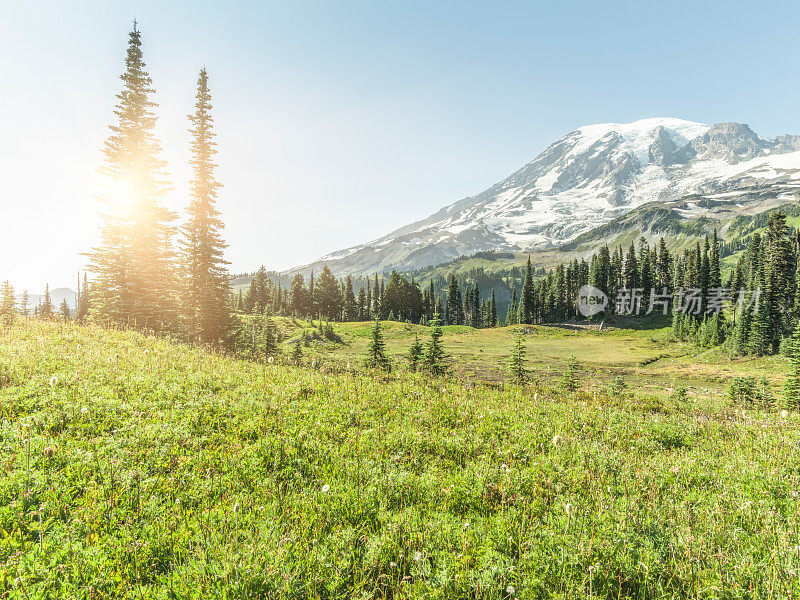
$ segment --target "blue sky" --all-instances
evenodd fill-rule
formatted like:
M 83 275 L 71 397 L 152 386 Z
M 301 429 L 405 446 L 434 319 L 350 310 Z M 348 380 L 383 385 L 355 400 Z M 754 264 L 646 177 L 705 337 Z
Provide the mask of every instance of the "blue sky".
M 584 124 L 668 115 L 702 122 L 743 121 L 764 137 L 800 132 L 800 5 L 787 2 L 491 2 L 162 2 L 0 2 L 0 203 L 11 224 L 0 234 L 0 277 L 32 291 L 71 284 L 84 261 L 80 255 L 96 242 L 96 169 L 120 83 L 127 33 L 138 18 L 146 61 L 157 90 L 159 133 L 176 187 L 169 204 L 177 209 L 186 203 L 188 124 L 197 72 L 205 64 L 210 74 L 220 150 L 221 205 L 233 271 L 291 267 L 337 249 L 370 240 L 465 196 L 479 192 L 523 165 L 560 136 Z

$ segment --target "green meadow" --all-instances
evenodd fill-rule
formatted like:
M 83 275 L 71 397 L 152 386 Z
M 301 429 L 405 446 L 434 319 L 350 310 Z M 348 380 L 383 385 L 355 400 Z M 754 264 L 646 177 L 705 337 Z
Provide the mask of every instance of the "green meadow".
M 737 409 L 700 388 L 716 388 L 725 372 L 767 370 L 779 381 L 779 361 L 730 362 L 665 342 L 662 331 L 565 331 L 535 327 L 525 338 L 538 382 L 523 387 L 497 382 L 510 333 L 448 328 L 444 341 L 456 357 L 454 377 L 433 380 L 397 367 L 390 375 L 359 369 L 357 362 L 369 324 L 335 326 L 344 341 L 311 344 L 303 367 L 247 362 L 131 332 L 40 322 L 22 322 L 0 336 L 0 598 L 655 598 L 792 598 L 800 596 L 798 415 Z M 607 394 L 599 383 L 609 372 L 624 371 L 632 378 L 650 372 L 657 378 L 698 382 L 688 399 L 633 390 Z M 583 367 L 580 391 L 567 393 L 552 388 L 549 376 L 573 351 Z M 386 337 L 398 363 L 411 334 L 403 324 L 389 324 Z M 460 379 L 458 372 L 499 373 L 485 383 Z M 642 357 L 668 353 L 675 358 L 638 367 Z
M 450 363 L 455 377 L 501 382 L 508 379 L 508 356 L 513 346 L 515 333 L 522 330 L 527 350 L 528 365 L 534 377 L 544 385 L 557 385 L 572 355 L 577 359 L 582 376 L 584 391 L 600 391 L 616 377 L 622 377 L 631 391 L 661 397 L 671 395 L 676 388 L 684 387 L 693 398 L 726 402 L 726 390 L 733 377 L 766 376 L 775 396 L 780 396 L 787 367 L 787 360 L 779 356 L 759 357 L 732 357 L 722 348 L 702 349 L 691 343 L 676 342 L 672 339 L 668 321 L 618 318 L 615 324 L 604 323 L 602 331 L 598 322 L 554 325 L 532 325 L 479 329 L 463 326 L 444 326 L 444 342 L 451 359 Z M 331 323 L 338 340 L 315 340 L 306 350 L 306 356 L 340 365 L 350 363 L 351 367 L 360 363 L 370 339 L 373 323 Z M 382 322 L 388 353 L 399 368 L 406 368 L 408 351 L 416 335 L 423 343 L 429 335 L 429 327 L 395 322 Z M 279 324 L 285 335 L 284 348 L 287 354 L 303 329 L 312 332 L 310 322 L 281 318 Z

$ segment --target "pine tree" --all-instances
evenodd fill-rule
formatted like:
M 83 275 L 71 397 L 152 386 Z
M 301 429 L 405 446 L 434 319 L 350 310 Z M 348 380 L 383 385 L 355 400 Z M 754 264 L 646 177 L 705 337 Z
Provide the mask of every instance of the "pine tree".
M 66 298 L 63 298 L 59 310 L 59 315 L 61 319 L 65 321 L 69 321 L 71 317 L 71 312 L 67 302 Z
M 341 293 L 340 288 L 329 267 L 325 265 L 315 284 L 315 298 L 320 314 L 324 317 L 330 320 L 337 320 L 341 318 Z
M 528 257 L 525 274 L 518 309 L 518 323 L 523 324 L 533 324 L 535 317 L 535 294 L 531 258 L 529 255 Z
M 527 378 L 528 374 L 526 367 L 526 350 L 523 339 L 522 330 L 516 332 L 514 348 L 509 359 L 509 370 L 517 384 L 523 384 Z
M 496 327 L 498 323 L 498 319 L 497 312 L 495 292 L 494 288 L 492 288 L 488 306 L 488 314 L 487 325 L 490 327 Z
M 455 325 L 460 325 L 464 323 L 464 311 L 462 303 L 462 296 L 455 276 L 451 274 L 448 289 L 446 309 L 446 319 L 448 324 Z
M 182 257 L 185 274 L 185 288 L 182 311 L 191 337 L 208 344 L 228 343 L 233 326 L 231 311 L 227 301 L 231 288 L 224 253 L 227 246 L 221 235 L 224 225 L 216 205 L 217 194 L 221 185 L 217 180 L 214 173 L 217 166 L 213 158 L 217 152 L 213 124 L 211 96 L 208 86 L 208 76 L 204 67 L 198 75 L 194 114 L 189 115 L 192 157 L 190 163 L 192 169 L 191 198 L 187 211 L 188 218 L 183 230 Z
M 89 313 L 90 307 L 90 294 L 88 282 L 86 274 L 84 274 L 83 284 L 76 305 L 75 319 L 77 323 L 84 323 Z
M 23 317 L 28 317 L 30 313 L 30 309 L 29 305 L 30 301 L 30 297 L 27 289 L 24 289 L 22 295 L 20 305 L 20 312 Z
M 435 313 L 430 323 L 431 329 L 430 339 L 425 345 L 422 364 L 425 369 L 433 375 L 438 376 L 446 374 L 448 370 L 447 366 L 445 362 L 447 356 L 443 348 L 441 340 L 443 333 L 438 313 Z
M 275 357 L 280 351 L 278 344 L 278 335 L 276 326 L 271 314 L 266 314 L 257 318 L 261 321 L 260 326 L 261 328 L 259 341 L 261 349 L 266 358 Z
M 579 386 L 579 382 L 578 365 L 575 356 L 571 355 L 561 381 L 561 386 L 565 391 L 572 392 L 576 391 Z
M 634 244 L 631 242 L 625 261 L 624 272 L 624 286 L 629 289 L 634 289 L 640 287 L 639 270 Z
M 302 341 L 297 341 L 293 346 L 290 356 L 291 362 L 296 365 L 300 365 L 302 361 L 303 356 L 302 347 Z
M 371 340 L 364 361 L 364 365 L 370 368 L 377 368 L 387 371 L 391 371 L 391 365 L 385 351 L 385 343 L 381 329 L 380 322 L 376 317 L 374 324 Z
M 16 315 L 16 301 L 13 287 L 8 280 L 4 281 L 0 290 L 0 318 L 2 318 L 4 325 L 9 327 L 14 323 Z
M 511 289 L 512 291 L 511 295 L 511 299 L 507 310 L 505 322 L 505 326 L 510 326 L 516 323 L 516 317 L 518 309 L 517 305 L 516 296 L 516 287 L 514 284 Z
M 112 131 L 104 147 L 105 165 L 102 170 L 115 192 L 104 198 L 108 212 L 104 213 L 100 244 L 90 252 L 90 268 L 96 274 L 94 311 L 100 321 L 118 324 L 130 322 L 147 329 L 174 330 L 177 323 L 176 279 L 173 264 L 172 238 L 174 233 L 171 223 L 176 216 L 160 204 L 169 187 L 164 175 L 165 162 L 159 158 L 160 146 L 154 135 L 155 122 L 152 81 L 145 69 L 141 48 L 141 37 L 135 23 L 129 37 L 125 71 L 121 77 L 124 84 L 116 109 L 117 123 L 109 127 Z
M 46 284 L 45 294 L 40 307 L 39 308 L 39 317 L 43 319 L 48 320 L 53 317 L 53 306 L 52 301 L 49 290 L 49 284 Z
M 791 341 L 790 364 L 790 368 L 785 380 L 784 391 L 784 400 L 788 408 L 795 410 L 800 409 L 800 322 L 795 329 Z
M 409 361 L 410 367 L 412 371 L 416 371 L 422 358 L 423 354 L 423 348 L 421 343 L 420 343 L 418 335 L 415 333 L 414 341 L 411 346 L 409 350 Z

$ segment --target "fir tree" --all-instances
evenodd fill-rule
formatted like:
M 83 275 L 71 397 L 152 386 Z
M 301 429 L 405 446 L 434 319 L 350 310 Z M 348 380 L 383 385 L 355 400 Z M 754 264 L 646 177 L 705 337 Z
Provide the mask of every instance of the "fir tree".
M 66 298 L 63 298 L 59 310 L 59 315 L 61 319 L 65 321 L 69 321 L 71 317 L 71 312 L 67 302 Z
M 579 386 L 579 378 L 578 365 L 575 356 L 571 355 L 561 381 L 561 387 L 566 391 L 573 392 L 577 390 Z
M 535 294 L 531 258 L 529 255 L 528 257 L 525 274 L 518 309 L 518 322 L 521 324 L 533 324 L 535 317 Z
M 448 370 L 447 366 L 445 362 L 447 356 L 443 348 L 441 339 L 443 335 L 438 313 L 435 313 L 431 321 L 431 330 L 430 339 L 425 345 L 422 364 L 426 371 L 436 376 L 440 376 L 446 374 Z
M 88 282 L 86 274 L 84 274 L 83 284 L 80 293 L 78 297 L 76 306 L 75 319 L 77 323 L 84 323 L 86 320 L 90 310 L 90 295 Z
M 6 326 L 11 326 L 15 320 L 16 314 L 16 301 L 13 287 L 8 280 L 4 281 L 0 290 L 0 316 Z
M 185 272 L 185 292 L 183 296 L 183 312 L 190 336 L 208 344 L 227 343 L 230 338 L 232 323 L 231 311 L 227 301 L 231 288 L 224 253 L 227 246 L 221 235 L 224 225 L 216 205 L 217 194 L 221 184 L 216 180 L 214 156 L 217 152 L 213 124 L 211 96 L 208 85 L 208 76 L 204 67 L 198 75 L 194 112 L 189 117 L 191 124 L 190 128 L 192 157 L 190 161 L 193 176 L 190 183 L 191 199 L 187 210 L 188 218 L 183 230 L 182 256 Z
M 30 297 L 27 289 L 24 289 L 22 295 L 20 305 L 20 312 L 23 317 L 28 317 L 30 313 L 30 307 L 29 305 L 30 301 Z
M 371 340 L 364 361 L 364 365 L 370 368 L 378 368 L 387 371 L 391 371 L 391 365 L 385 351 L 385 343 L 380 325 L 380 321 L 376 318 L 374 322 Z
M 523 384 L 527 378 L 528 374 L 526 367 L 526 350 L 523 339 L 522 331 L 516 331 L 514 348 L 509 359 L 509 370 L 517 384 Z
M 39 317 L 43 319 L 48 320 L 53 317 L 53 306 L 52 301 L 49 290 L 49 284 L 46 284 L 46 287 L 44 297 L 39 308 Z
M 464 323 L 464 312 L 462 304 L 462 296 L 455 276 L 451 274 L 448 289 L 446 311 L 446 315 L 447 323 L 453 325 L 460 325 Z
M 790 368 L 785 380 L 784 391 L 784 400 L 788 408 L 795 410 L 800 409 L 800 322 L 796 327 L 791 340 L 790 363 Z
M 172 237 L 174 233 L 171 223 L 176 216 L 160 204 L 169 187 L 163 172 L 166 163 L 159 158 L 160 146 L 153 134 L 156 120 L 153 110 L 156 106 L 151 97 L 154 91 L 142 57 L 140 33 L 135 24 L 129 38 L 125 71 L 121 77 L 124 84 L 116 109 L 117 123 L 109 127 L 112 131 L 104 147 L 105 165 L 102 170 L 115 191 L 104 199 L 108 211 L 103 216 L 100 244 L 90 252 L 90 269 L 96 274 L 94 311 L 100 321 L 118 324 L 130 322 L 147 329 L 174 330 L 177 322 L 176 278 L 173 263 Z
M 302 345 L 301 341 L 297 341 L 293 346 L 292 350 L 290 354 L 290 359 L 293 364 L 298 365 L 302 363 L 303 354 L 302 349 Z
M 418 367 L 423 355 L 423 348 L 421 343 L 420 343 L 418 335 L 415 333 L 414 341 L 411 346 L 409 350 L 409 364 L 412 371 L 417 371 Z
M 488 312 L 487 325 L 490 327 L 496 327 L 498 323 L 497 311 L 496 302 L 495 292 L 494 288 L 492 288 L 488 306 L 487 308 Z

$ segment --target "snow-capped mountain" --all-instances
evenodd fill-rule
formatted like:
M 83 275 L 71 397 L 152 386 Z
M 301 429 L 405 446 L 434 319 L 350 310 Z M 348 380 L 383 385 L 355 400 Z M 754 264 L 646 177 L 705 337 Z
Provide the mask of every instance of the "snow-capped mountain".
M 794 200 L 800 186 L 800 136 L 789 135 L 771 139 L 761 138 L 743 123 L 722 123 L 711 126 L 674 118 L 652 118 L 625 124 L 601 124 L 584 126 L 562 137 L 517 172 L 481 193 L 449 205 L 424 220 L 412 223 L 372 242 L 327 255 L 315 263 L 292 270 L 304 272 L 327 263 L 337 275 L 362 274 L 393 268 L 411 269 L 432 265 L 480 251 L 519 251 L 558 246 L 647 202 L 670 204 L 685 216 L 699 216 L 718 205 L 745 210 L 755 203 Z

